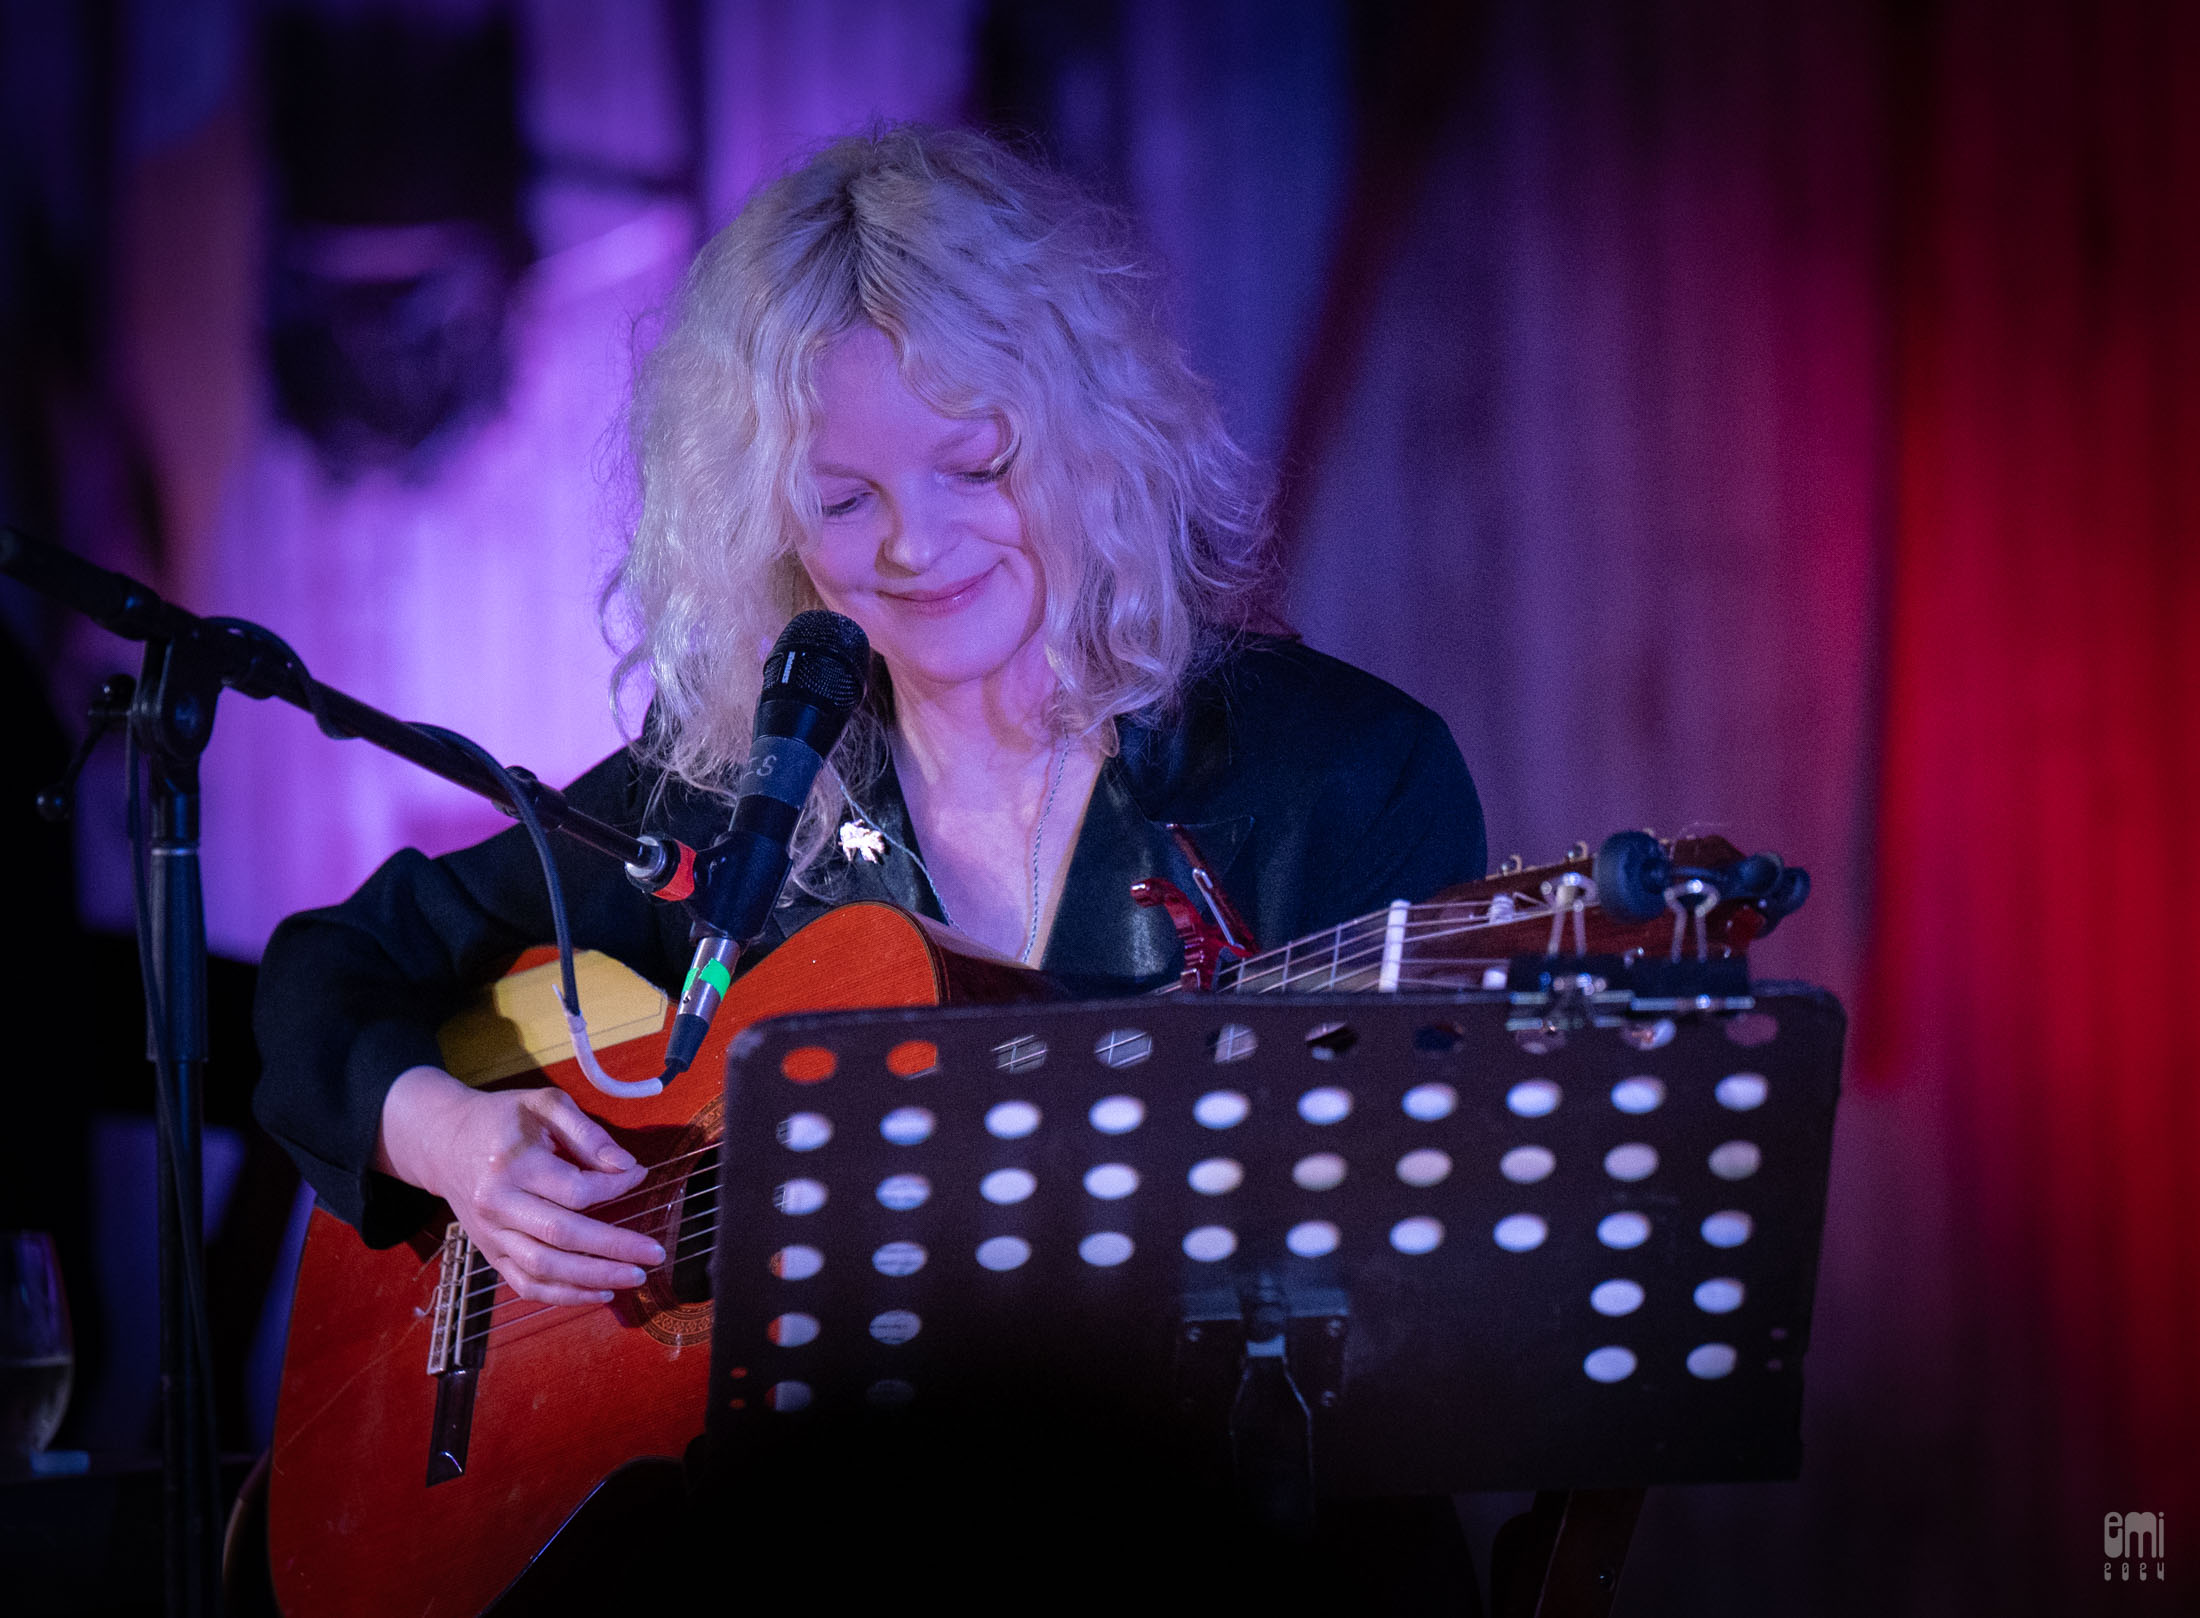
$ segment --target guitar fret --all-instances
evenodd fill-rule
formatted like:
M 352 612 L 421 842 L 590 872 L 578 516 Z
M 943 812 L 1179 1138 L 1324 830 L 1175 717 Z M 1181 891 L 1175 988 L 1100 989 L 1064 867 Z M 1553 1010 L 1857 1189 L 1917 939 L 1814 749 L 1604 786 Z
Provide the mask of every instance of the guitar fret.
M 1328 929 L 1328 949 L 1320 949 L 1321 933 L 1310 935 L 1248 958 L 1227 960 L 1218 968 L 1216 988 L 1245 994 L 1318 990 L 1381 990 L 1394 972 L 1398 983 L 1456 986 L 1446 977 L 1425 978 L 1424 970 L 1449 958 L 1440 954 L 1431 961 L 1420 945 L 1535 915 L 1539 907 L 1524 906 L 1508 914 L 1493 914 L 1487 900 L 1456 900 L 1404 906 L 1394 905 Z M 1315 952 L 1312 960 L 1300 962 L 1296 953 L 1302 944 Z

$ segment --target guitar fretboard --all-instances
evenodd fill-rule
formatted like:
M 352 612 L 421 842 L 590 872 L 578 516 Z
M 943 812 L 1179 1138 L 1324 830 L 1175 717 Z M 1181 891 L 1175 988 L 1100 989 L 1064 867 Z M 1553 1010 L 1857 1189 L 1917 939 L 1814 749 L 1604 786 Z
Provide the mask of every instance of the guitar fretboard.
M 1508 894 L 1493 898 L 1393 906 L 1244 959 L 1225 960 L 1216 974 L 1217 992 L 1309 992 L 1423 988 L 1446 989 L 1480 986 L 1484 967 L 1501 962 L 1507 953 L 1493 940 L 1485 956 L 1457 943 L 1502 926 L 1548 919 L 1549 909 Z

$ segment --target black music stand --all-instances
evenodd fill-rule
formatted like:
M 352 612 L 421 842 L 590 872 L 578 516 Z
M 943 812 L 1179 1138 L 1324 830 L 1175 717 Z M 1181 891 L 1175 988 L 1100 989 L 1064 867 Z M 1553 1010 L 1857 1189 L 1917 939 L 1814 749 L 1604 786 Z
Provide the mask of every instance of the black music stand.
M 1844 1024 L 1830 995 L 1797 986 L 1761 986 L 1741 1016 L 1607 1017 L 1567 1029 L 1535 1025 L 1506 995 L 1165 996 L 1132 1001 L 820 1014 L 777 1019 L 740 1035 L 729 1062 L 718 1210 L 710 1434 L 716 1454 L 798 1442 L 806 1423 L 974 1409 L 1010 1383 L 1113 1406 L 1228 1469 L 1257 1511 L 1285 1526 L 1309 1517 L 1315 1497 L 1537 1489 L 1539 1509 L 1501 1535 L 1498 1610 L 1600 1612 L 1608 1607 L 1644 1485 L 1793 1478 L 1801 1466 L 1801 1399 Z

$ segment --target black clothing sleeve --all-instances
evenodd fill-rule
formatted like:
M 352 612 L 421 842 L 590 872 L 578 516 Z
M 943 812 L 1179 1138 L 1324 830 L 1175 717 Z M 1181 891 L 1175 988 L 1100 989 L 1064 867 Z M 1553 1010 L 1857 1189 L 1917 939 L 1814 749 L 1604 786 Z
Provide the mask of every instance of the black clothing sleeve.
M 524 828 L 514 827 L 484 842 L 437 860 L 407 848 L 387 861 L 343 904 L 290 917 L 273 934 L 263 961 L 255 1022 L 264 1068 L 253 1106 L 260 1123 L 286 1145 L 324 1204 L 379 1246 L 408 1235 L 431 1206 L 424 1193 L 371 1170 L 382 1100 L 397 1075 L 414 1066 L 442 1064 L 435 1029 L 519 953 L 554 936 L 539 860 Z M 636 891 L 605 857 L 553 834 L 550 845 L 564 886 L 575 947 L 605 952 L 663 988 L 682 967 L 686 917 Z M 645 790 L 631 754 L 621 753 L 593 768 L 567 791 L 573 806 L 625 829 L 639 828 Z

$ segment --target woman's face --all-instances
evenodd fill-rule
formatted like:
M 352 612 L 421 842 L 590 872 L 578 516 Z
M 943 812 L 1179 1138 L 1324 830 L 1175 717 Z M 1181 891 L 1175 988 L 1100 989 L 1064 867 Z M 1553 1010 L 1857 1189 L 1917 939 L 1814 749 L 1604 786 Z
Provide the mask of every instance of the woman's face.
M 1039 656 L 1044 584 L 1002 480 L 1003 427 L 996 419 L 955 419 L 936 412 L 905 383 L 884 334 L 866 326 L 839 339 L 819 360 L 816 380 L 821 408 L 809 459 L 823 514 L 819 538 L 801 559 L 823 603 L 860 624 L 904 691 L 939 690 L 989 678 L 1024 656 Z

